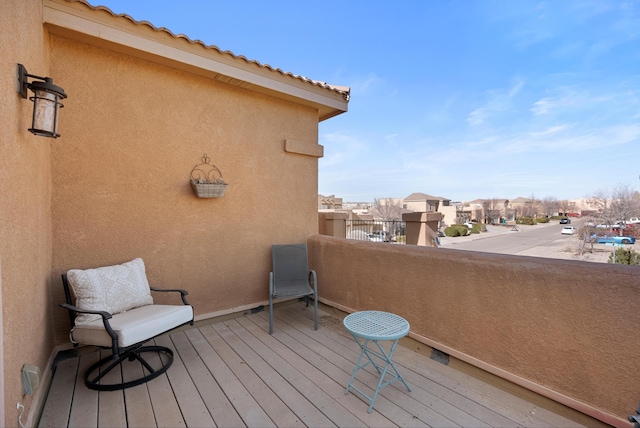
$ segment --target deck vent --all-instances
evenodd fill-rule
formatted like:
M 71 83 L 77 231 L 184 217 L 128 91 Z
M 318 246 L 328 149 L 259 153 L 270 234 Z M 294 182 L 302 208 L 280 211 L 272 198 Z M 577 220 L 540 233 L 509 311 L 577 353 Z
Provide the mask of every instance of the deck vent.
M 432 348 L 432 352 L 430 357 L 431 359 L 436 361 L 445 365 L 449 365 L 449 354 L 446 353 L 441 351 L 434 348 Z

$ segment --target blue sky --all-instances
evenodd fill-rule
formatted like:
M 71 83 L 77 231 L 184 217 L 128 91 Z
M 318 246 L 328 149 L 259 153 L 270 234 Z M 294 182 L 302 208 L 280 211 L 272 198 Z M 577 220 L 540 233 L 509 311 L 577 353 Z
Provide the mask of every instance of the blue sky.
M 509 0 L 329 0 L 309 3 L 299 0 L 90 0 L 93 5 L 105 5 L 116 13 L 123 13 L 259 62 L 317 80 L 352 87 L 348 112 L 319 124 L 319 141 L 326 155 L 319 162 L 319 194 L 334 194 L 346 201 L 371 201 L 375 198 L 405 197 L 416 191 L 460 201 L 478 198 L 555 197 L 559 199 L 582 198 L 622 183 L 640 190 L 640 1 Z

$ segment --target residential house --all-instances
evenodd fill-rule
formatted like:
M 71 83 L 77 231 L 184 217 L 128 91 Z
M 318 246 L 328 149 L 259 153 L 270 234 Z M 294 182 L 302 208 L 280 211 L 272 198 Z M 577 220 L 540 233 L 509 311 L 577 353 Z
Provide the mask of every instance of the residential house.
M 463 206 L 461 211 L 467 216 L 470 215 L 470 220 L 486 224 L 496 224 L 502 221 L 512 221 L 515 219 L 516 211 L 513 207 L 513 202 L 507 199 L 494 198 L 490 199 L 477 199 L 472 201 L 466 202 Z
M 342 207 L 342 198 L 337 198 L 335 195 L 325 196 L 318 194 L 318 210 L 340 210 Z
M 443 218 L 441 222 L 444 225 L 456 224 L 456 207 L 452 205 L 450 199 L 439 197 L 417 192 L 406 197 L 403 201 L 403 208 L 415 212 L 438 212 L 442 214 Z
M 515 217 L 535 217 L 540 214 L 539 207 L 534 199 L 530 198 L 518 197 L 510 201 L 511 208 L 514 210 Z

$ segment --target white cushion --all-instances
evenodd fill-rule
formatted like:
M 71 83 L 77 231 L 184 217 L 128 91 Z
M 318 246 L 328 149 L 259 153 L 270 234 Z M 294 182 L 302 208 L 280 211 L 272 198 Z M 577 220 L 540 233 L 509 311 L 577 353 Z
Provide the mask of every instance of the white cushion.
M 146 276 L 144 263 L 142 259 L 138 258 L 129 262 L 118 265 L 82 270 L 75 269 L 68 271 L 67 276 L 70 285 L 76 297 L 76 306 L 81 309 L 106 311 L 112 315 L 138 307 L 153 304 L 153 300 L 150 293 L 150 288 Z M 79 314 L 75 321 L 76 325 L 102 319 L 99 315 L 89 314 Z
M 120 347 L 127 347 L 142 342 L 188 322 L 193 319 L 193 308 L 189 305 L 148 305 L 114 315 L 109 322 L 118 337 Z M 77 325 L 72 331 L 72 338 L 74 342 L 89 345 L 112 347 L 112 339 L 106 331 L 102 319 Z

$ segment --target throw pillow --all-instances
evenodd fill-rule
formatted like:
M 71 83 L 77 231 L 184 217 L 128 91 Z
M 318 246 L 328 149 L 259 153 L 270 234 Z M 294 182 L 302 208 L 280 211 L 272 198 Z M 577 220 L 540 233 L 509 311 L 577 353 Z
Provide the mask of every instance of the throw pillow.
M 67 276 L 70 285 L 76 297 L 76 306 L 81 309 L 106 311 L 112 315 L 138 307 L 153 304 L 149 286 L 146 275 L 143 259 L 138 258 L 131 261 L 118 265 L 82 270 L 74 269 L 68 271 Z M 101 319 L 100 315 L 88 314 L 79 314 L 76 318 L 76 325 Z

